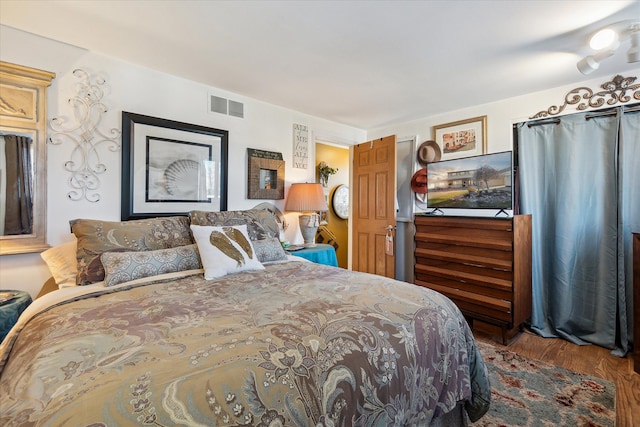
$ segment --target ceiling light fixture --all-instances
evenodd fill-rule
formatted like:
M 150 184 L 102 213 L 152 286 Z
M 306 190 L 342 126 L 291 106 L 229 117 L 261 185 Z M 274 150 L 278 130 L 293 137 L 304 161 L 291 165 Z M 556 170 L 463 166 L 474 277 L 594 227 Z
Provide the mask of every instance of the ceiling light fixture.
M 614 50 L 619 46 L 619 37 L 617 32 L 610 28 L 606 28 L 599 31 L 592 36 L 589 43 L 590 47 L 595 50 L 601 50 L 607 48 Z
M 597 52 L 578 61 L 577 66 L 578 70 L 583 74 L 588 75 L 599 68 L 601 61 L 613 55 L 620 45 L 621 41 L 630 40 L 631 46 L 627 52 L 627 62 L 631 63 L 640 62 L 640 22 L 628 21 L 628 20 L 613 24 L 595 33 L 590 39 L 589 46 Z
M 627 53 L 627 62 L 631 63 L 640 62 L 640 23 L 631 26 L 630 35 L 629 34 L 631 46 Z
M 608 57 L 612 56 L 616 52 L 613 50 L 604 50 L 606 51 L 599 52 L 594 55 L 590 55 L 580 60 L 577 64 L 577 68 L 582 74 L 587 75 L 598 69 L 600 65 L 600 62 Z

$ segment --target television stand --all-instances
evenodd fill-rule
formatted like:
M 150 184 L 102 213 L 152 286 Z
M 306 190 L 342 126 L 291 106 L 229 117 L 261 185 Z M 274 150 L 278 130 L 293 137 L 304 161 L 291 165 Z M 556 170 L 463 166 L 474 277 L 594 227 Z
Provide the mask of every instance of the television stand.
M 495 217 L 497 217 L 501 215 L 502 214 L 504 214 L 505 217 L 510 217 L 509 213 L 504 209 L 500 209 L 494 216 Z
M 518 333 L 532 313 L 532 269 L 531 265 L 532 215 L 515 215 L 509 218 L 497 217 L 415 216 L 414 284 L 435 290 L 450 298 L 460 309 L 467 319 L 472 319 L 500 328 L 503 344 Z

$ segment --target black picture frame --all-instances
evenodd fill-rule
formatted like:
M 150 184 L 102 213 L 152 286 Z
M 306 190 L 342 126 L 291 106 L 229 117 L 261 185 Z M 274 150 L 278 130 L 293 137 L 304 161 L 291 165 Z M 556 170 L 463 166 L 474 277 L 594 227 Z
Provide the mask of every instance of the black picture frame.
M 121 220 L 127 220 L 166 216 L 186 215 L 192 210 L 227 211 L 228 163 L 228 131 L 122 111 L 122 171 L 121 194 Z

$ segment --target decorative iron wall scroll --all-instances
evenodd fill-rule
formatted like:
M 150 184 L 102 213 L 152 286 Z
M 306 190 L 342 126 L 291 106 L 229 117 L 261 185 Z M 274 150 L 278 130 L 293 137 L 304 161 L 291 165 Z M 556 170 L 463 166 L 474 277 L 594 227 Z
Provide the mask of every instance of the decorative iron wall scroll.
M 96 202 L 100 200 L 100 195 L 97 191 L 100 185 L 99 175 L 103 174 L 107 169 L 106 165 L 101 162 L 98 147 L 107 143 L 109 150 L 114 152 L 119 150 L 121 145 L 117 142 L 121 132 L 115 128 L 110 129 L 106 135 L 99 128 L 100 122 L 103 116 L 108 110 L 102 100 L 104 93 L 100 87 L 107 82 L 101 77 L 96 77 L 92 83 L 89 74 L 81 69 L 75 69 L 72 74 L 81 80 L 76 87 L 76 94 L 68 100 L 73 110 L 75 124 L 68 128 L 64 128 L 64 119 L 57 117 L 50 120 L 50 126 L 53 131 L 49 139 L 50 144 L 59 145 L 65 141 L 69 141 L 75 144 L 69 161 L 65 162 L 64 167 L 71 175 L 67 181 L 72 188 L 68 195 L 71 200 L 77 201 L 83 198 L 91 202 Z
M 543 118 L 559 114 L 569 105 L 577 105 L 576 109 L 580 111 L 590 108 L 598 108 L 604 106 L 605 102 L 609 106 L 613 106 L 619 103 L 622 104 L 627 103 L 632 100 L 640 101 L 640 84 L 632 84 L 636 81 L 637 77 L 624 77 L 617 75 L 610 81 L 606 82 L 600 86 L 604 90 L 594 93 L 590 88 L 584 87 L 579 87 L 568 92 L 562 105 L 558 106 L 553 105 L 546 110 L 541 111 L 530 117 L 530 119 L 534 119 Z

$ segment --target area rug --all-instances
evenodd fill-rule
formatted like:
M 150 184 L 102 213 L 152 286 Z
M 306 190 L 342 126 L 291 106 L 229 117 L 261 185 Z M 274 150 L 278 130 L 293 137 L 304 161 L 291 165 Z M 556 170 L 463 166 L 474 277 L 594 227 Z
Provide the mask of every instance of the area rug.
M 588 426 L 593 427 L 615 426 L 616 419 L 615 400 L 615 384 L 609 381 L 572 372 L 541 361 L 526 358 L 504 349 L 482 342 L 477 342 L 488 368 L 492 390 L 492 400 L 489 412 L 472 426 L 495 426 Z

